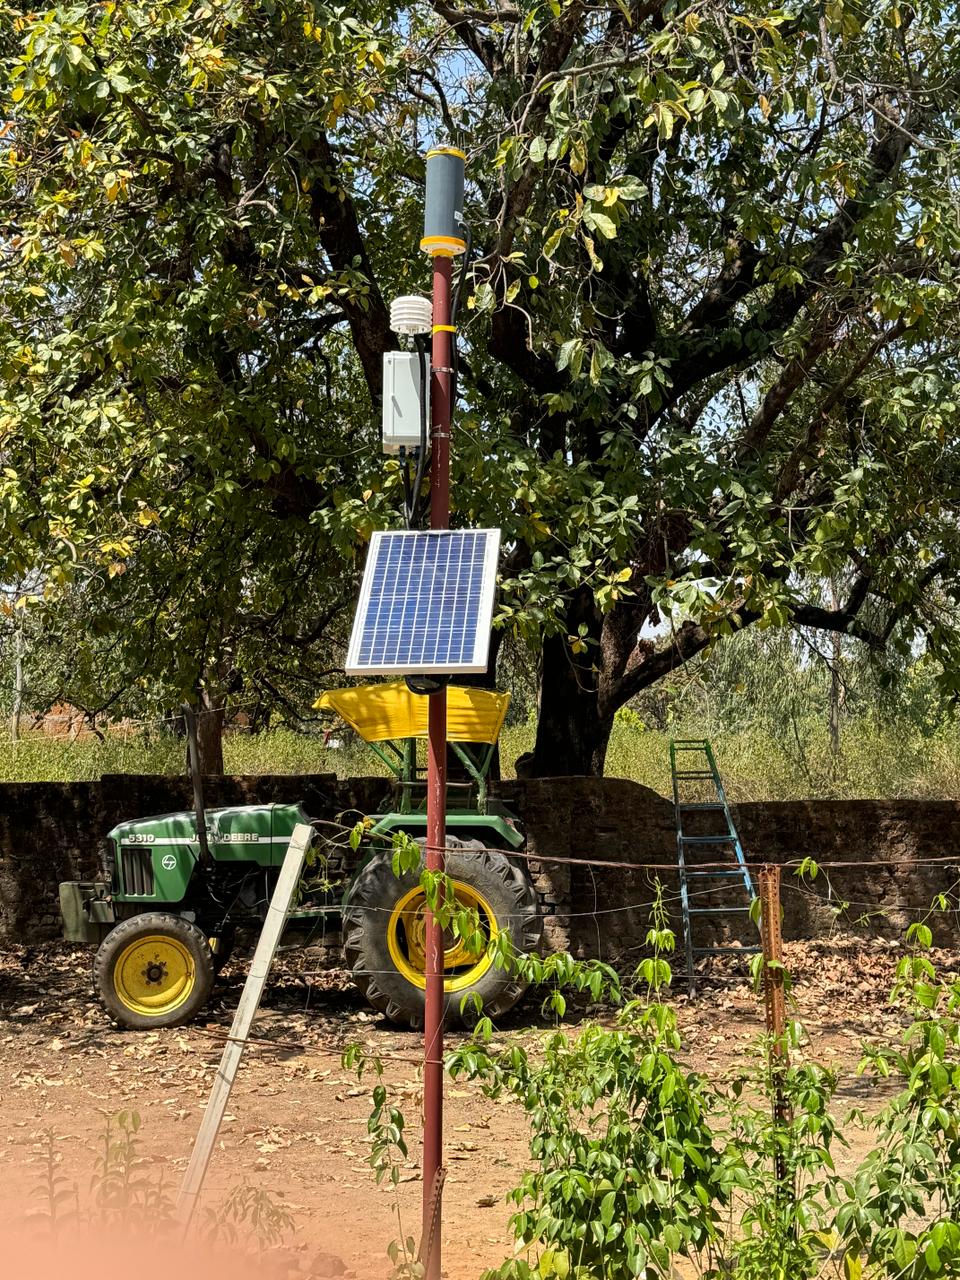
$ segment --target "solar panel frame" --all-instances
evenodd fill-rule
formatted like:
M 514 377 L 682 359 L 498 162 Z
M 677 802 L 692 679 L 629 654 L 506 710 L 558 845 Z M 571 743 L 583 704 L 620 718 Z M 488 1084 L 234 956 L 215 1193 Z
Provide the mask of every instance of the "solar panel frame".
M 347 675 L 464 674 L 487 670 L 500 540 L 499 529 L 462 530 L 376 531 L 372 537 L 344 668 Z M 424 591 L 424 575 L 428 567 L 434 572 L 429 587 Z M 464 567 L 464 552 L 469 552 L 469 563 Z

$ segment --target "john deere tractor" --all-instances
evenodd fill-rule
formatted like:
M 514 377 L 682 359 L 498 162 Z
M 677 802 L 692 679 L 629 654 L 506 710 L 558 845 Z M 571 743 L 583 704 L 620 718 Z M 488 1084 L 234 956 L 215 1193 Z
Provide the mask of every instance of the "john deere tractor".
M 97 944 L 93 982 L 106 1009 L 119 1023 L 137 1030 L 178 1025 L 192 1019 L 205 1004 L 238 930 L 259 929 L 295 824 L 311 821 L 296 802 L 205 810 L 192 719 L 187 716 L 195 810 L 121 822 L 107 834 L 99 879 L 61 883 L 60 900 L 66 939 Z M 424 791 L 416 743 L 427 735 L 427 701 L 399 681 L 326 692 L 316 705 L 337 712 L 373 750 L 394 776 L 394 800 L 391 810 L 369 816 L 356 867 L 342 871 L 344 835 L 331 842 L 329 821 L 316 821 L 318 861 L 304 876 L 296 905 L 290 914 L 285 942 L 305 941 L 340 926 L 346 965 L 371 1004 L 396 1023 L 421 1025 L 425 986 L 424 899 L 417 872 L 395 877 L 392 864 L 393 834 L 401 830 L 422 843 L 426 828 Z M 536 951 L 543 931 L 539 903 L 522 859 L 513 856 L 525 842 L 515 816 L 487 789 L 488 772 L 509 700 L 508 695 L 454 685 L 448 686 L 448 743 L 463 775 L 448 797 L 446 866 L 460 903 L 476 910 L 485 942 L 508 929 L 514 946 L 524 952 Z M 458 937 L 447 937 L 445 984 L 449 1017 L 470 1016 L 477 1004 L 462 997 L 476 992 L 487 1014 L 499 1014 L 515 1003 L 524 989 L 511 973 L 494 965 L 484 946 L 470 951 Z

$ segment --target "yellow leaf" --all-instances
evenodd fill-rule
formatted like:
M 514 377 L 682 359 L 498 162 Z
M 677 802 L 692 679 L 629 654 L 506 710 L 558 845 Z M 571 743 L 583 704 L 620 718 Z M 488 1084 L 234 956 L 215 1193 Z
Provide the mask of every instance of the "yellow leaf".
M 159 522 L 159 517 L 157 513 L 149 508 L 144 508 L 138 512 L 136 518 L 138 523 L 145 528 Z
M 628 567 L 619 571 L 615 576 L 614 580 L 618 582 L 626 582 L 632 577 L 632 568 Z
M 64 261 L 69 267 L 73 267 L 76 262 L 76 255 L 72 247 L 66 242 L 61 242 L 58 247 L 60 254 Z
M 764 94 L 760 94 L 759 99 L 759 105 L 762 113 L 765 119 L 769 117 L 771 109 L 769 101 Z
M 105 193 L 107 201 L 111 203 L 115 201 L 120 190 L 120 186 L 119 182 L 115 182 L 106 187 Z
M 859 1256 L 853 1253 L 846 1253 L 843 1258 L 844 1280 L 861 1280 L 863 1272 L 862 1268 L 863 1264 Z
M 586 248 L 594 270 L 598 272 L 603 271 L 603 261 L 596 255 L 595 244 L 593 238 L 583 233 L 583 241 Z
M 12 90 L 11 97 L 12 101 L 16 103 L 22 100 L 25 94 L 24 86 L 18 85 Z
M 121 562 L 111 562 L 108 566 L 108 576 L 112 579 L 113 577 L 121 575 L 126 572 L 126 565 Z

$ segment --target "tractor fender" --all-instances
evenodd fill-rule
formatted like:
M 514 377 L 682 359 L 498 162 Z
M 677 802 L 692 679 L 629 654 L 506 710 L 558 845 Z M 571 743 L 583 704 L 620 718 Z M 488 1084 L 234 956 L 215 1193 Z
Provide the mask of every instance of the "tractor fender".
M 524 843 L 524 836 L 508 819 L 499 815 L 455 812 L 446 815 L 446 829 L 449 834 L 462 838 L 478 839 L 488 847 L 504 849 L 519 849 Z M 426 813 L 390 813 L 377 818 L 369 832 L 370 837 L 391 837 L 395 831 L 406 831 L 415 837 L 426 833 Z

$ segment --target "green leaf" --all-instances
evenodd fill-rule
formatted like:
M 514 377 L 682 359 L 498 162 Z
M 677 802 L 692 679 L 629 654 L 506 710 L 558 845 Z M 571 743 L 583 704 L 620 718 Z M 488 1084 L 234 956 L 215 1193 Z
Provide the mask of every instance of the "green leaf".
M 600 1219 L 605 1227 L 609 1227 L 612 1222 L 616 1204 L 617 1195 L 617 1191 L 611 1191 L 604 1195 L 600 1203 Z
M 550 235 L 543 247 L 543 255 L 548 259 L 552 259 L 555 253 L 566 233 L 565 228 L 560 227 Z
M 606 238 L 612 240 L 617 236 L 617 227 L 613 220 L 607 215 L 592 209 L 588 209 L 584 212 L 583 220 L 586 225 Z

